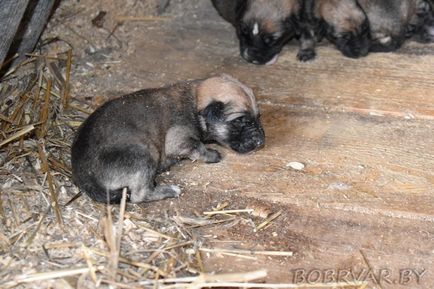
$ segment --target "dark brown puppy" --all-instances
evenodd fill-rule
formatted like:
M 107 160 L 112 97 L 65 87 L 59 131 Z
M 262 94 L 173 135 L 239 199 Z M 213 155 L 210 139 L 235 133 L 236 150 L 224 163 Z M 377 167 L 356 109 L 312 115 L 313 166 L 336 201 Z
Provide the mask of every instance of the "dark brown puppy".
M 302 11 L 303 0 L 212 0 L 213 5 L 223 18 L 234 25 L 239 41 L 241 56 L 249 62 L 256 64 L 271 64 L 275 62 L 284 45 L 293 38 L 301 39 L 301 46 L 297 56 L 299 60 L 306 61 L 314 58 L 314 51 L 311 47 L 313 42 L 311 37 L 304 29 L 302 18 L 303 10 Z
M 434 16 L 432 8 L 428 0 L 358 0 L 359 4 L 365 12 L 369 20 L 371 37 L 372 37 L 371 51 L 378 52 L 385 52 L 395 50 L 401 46 L 405 39 L 412 37 L 416 40 L 422 42 L 434 42 Z
M 71 158 L 73 178 L 78 187 L 96 201 L 115 203 L 120 201 L 122 189 L 128 187 L 129 201 L 136 202 L 154 201 L 179 196 L 180 190 L 177 186 L 159 185 L 155 186 L 154 181 L 157 172 L 165 170 L 182 158 L 198 159 L 210 163 L 220 162 L 221 158 L 217 151 L 205 147 L 204 143 L 213 141 L 228 147 L 240 153 L 246 153 L 254 150 L 264 144 L 264 134 L 259 118 L 259 113 L 253 91 L 235 79 L 227 75 L 207 79 L 181 83 L 159 89 L 149 89 L 136 92 L 108 102 L 92 113 L 79 129 L 72 146 L 72 154 Z
M 331 42 L 335 44 L 338 49 L 347 57 L 356 58 L 367 55 L 371 44 L 370 39 L 368 18 L 356 0 L 306 0 L 305 5 L 306 14 L 313 31 L 318 41 L 325 37 Z

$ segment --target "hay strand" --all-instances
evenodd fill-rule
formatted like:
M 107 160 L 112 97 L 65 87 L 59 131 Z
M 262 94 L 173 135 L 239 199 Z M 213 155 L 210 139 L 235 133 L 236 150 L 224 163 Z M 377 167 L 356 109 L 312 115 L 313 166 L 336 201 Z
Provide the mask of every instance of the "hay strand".
M 267 256 L 274 256 L 289 257 L 293 256 L 293 252 L 291 251 L 261 251 L 249 250 L 233 249 L 213 248 L 205 248 L 203 247 L 198 249 L 204 252 L 217 253 L 227 253 L 245 255 L 249 255 L 256 256 L 260 255 Z
M 282 210 L 279 211 L 273 214 L 269 217 L 263 222 L 257 226 L 255 230 L 256 232 L 259 231 L 264 228 L 268 225 L 274 220 L 280 216 L 282 212 Z
M 45 146 L 43 142 L 44 141 L 39 141 L 38 144 L 38 150 L 41 163 L 41 169 L 42 173 L 46 174 L 51 201 L 50 205 L 51 205 L 55 213 L 56 219 L 58 224 L 62 226 L 63 225 L 63 221 L 61 211 L 58 202 L 58 195 L 55 189 L 53 179 L 47 159 L 45 151 Z
M 0 147 L 13 141 L 27 134 L 35 129 L 35 126 L 33 125 L 27 125 L 22 128 L 17 132 L 10 136 L 6 139 L 0 143 Z
M 62 102 L 65 109 L 68 109 L 70 100 L 70 80 L 72 61 L 72 49 L 71 49 L 67 51 L 67 59 L 65 77 L 65 85 L 63 88 L 63 102 Z

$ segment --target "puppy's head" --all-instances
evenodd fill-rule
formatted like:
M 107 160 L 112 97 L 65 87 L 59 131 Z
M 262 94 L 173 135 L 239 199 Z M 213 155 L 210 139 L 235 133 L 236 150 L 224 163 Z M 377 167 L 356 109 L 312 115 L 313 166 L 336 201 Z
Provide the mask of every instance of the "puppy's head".
M 319 30 L 323 31 L 328 40 L 335 44 L 338 49 L 347 57 L 356 58 L 368 55 L 370 44 L 371 44 L 368 19 L 364 12 L 355 0 L 317 0 L 314 13 L 316 18 L 321 19 L 320 24 L 322 26 Z
M 214 141 L 230 148 L 239 153 L 246 153 L 254 150 L 260 147 L 264 144 L 264 132 L 259 117 L 259 112 L 254 95 L 252 90 L 237 80 L 228 75 L 224 75 L 217 77 L 213 77 L 205 80 L 197 87 L 197 103 L 202 130 L 205 140 L 210 141 Z
M 295 36 L 297 31 L 295 18 L 301 8 L 297 0 L 247 0 L 244 12 L 239 15 L 238 21 L 236 21 L 235 26 L 240 45 L 240 53 L 243 58 L 249 62 L 256 64 L 270 64 L 274 63 L 285 44 Z

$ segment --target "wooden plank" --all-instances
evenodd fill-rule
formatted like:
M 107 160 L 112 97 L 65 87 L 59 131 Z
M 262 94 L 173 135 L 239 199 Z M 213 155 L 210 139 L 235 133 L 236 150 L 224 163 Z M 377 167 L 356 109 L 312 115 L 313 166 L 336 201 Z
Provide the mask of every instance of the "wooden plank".
M 431 169 L 434 165 L 432 150 L 434 146 L 434 138 L 426 133 L 434 128 L 430 121 L 404 121 L 376 118 L 368 119 L 346 114 L 304 113 L 272 106 L 262 106 L 263 121 L 266 134 L 266 147 L 251 155 L 238 155 L 226 150 L 227 155 L 223 162 L 214 166 L 200 165 L 200 168 L 182 168 L 182 179 L 192 182 L 196 179 L 211 180 L 211 186 L 220 191 L 235 190 L 247 196 L 306 207 L 321 207 L 372 215 L 381 215 L 400 218 L 434 222 L 434 188 L 434 174 Z M 296 171 L 287 166 L 290 161 L 303 162 L 306 166 L 305 171 Z
M 16 1 L 12 0 L 2 0 L 0 3 L 0 24 L 3 28 L 0 37 L 0 66 L 7 56 L 10 46 L 12 42 L 19 27 L 22 18 L 26 9 L 29 0 Z
M 31 1 L 27 10 L 23 18 L 23 22 L 18 33 L 17 38 L 13 44 L 14 48 L 18 54 L 18 58 L 13 61 L 12 65 L 17 64 L 22 61 L 26 57 L 26 53 L 30 53 L 36 45 L 51 13 L 55 0 L 39 0 L 37 1 Z

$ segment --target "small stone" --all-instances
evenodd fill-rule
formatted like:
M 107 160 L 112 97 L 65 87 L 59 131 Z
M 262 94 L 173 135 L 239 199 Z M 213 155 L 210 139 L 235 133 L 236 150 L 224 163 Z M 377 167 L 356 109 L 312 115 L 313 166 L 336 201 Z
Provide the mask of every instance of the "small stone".
M 286 166 L 291 168 L 295 170 L 303 170 L 305 167 L 306 166 L 302 163 L 298 162 L 289 162 Z
M 192 248 L 187 248 L 185 252 L 189 255 L 193 255 L 197 252 Z

